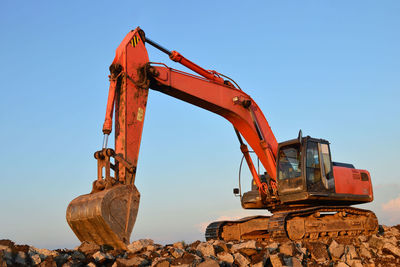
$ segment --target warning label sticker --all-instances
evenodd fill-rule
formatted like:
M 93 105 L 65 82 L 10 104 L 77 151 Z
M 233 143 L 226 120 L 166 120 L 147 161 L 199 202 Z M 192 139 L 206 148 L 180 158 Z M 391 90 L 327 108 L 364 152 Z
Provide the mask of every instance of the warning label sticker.
M 131 40 L 131 42 L 130 42 L 132 46 L 132 47 L 136 47 L 137 44 L 141 41 L 139 36 L 135 35 Z

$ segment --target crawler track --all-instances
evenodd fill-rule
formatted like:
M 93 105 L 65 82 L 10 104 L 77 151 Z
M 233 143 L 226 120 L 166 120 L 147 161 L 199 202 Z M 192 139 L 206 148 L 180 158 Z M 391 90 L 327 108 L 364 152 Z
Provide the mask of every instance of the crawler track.
M 206 230 L 206 240 L 217 239 L 228 241 L 250 239 L 270 239 L 279 241 L 287 239 L 294 240 L 314 240 L 322 238 L 343 237 L 353 237 L 361 234 L 366 235 L 371 235 L 377 232 L 378 228 L 378 221 L 374 213 L 371 211 L 350 207 L 345 207 L 337 206 L 335 207 L 327 206 L 325 207 L 316 207 L 298 210 L 280 212 L 270 216 L 258 216 L 248 217 L 235 221 L 220 221 L 211 223 Z

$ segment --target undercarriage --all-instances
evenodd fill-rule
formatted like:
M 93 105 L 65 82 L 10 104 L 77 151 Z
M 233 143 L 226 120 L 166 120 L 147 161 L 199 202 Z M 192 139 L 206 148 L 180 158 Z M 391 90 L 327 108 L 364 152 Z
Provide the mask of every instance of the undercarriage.
M 211 223 L 207 228 L 205 236 L 207 240 L 214 239 L 218 239 L 226 241 L 234 241 L 250 239 L 255 240 L 272 240 L 277 241 L 290 240 L 294 241 L 307 240 L 314 240 L 323 238 L 346 237 L 353 237 L 361 234 L 366 235 L 372 235 L 378 231 L 378 221 L 376 215 L 371 211 L 351 207 L 341 206 L 322 206 L 318 207 L 297 210 L 278 212 L 270 216 L 256 216 L 248 217 L 235 221 L 220 221 Z

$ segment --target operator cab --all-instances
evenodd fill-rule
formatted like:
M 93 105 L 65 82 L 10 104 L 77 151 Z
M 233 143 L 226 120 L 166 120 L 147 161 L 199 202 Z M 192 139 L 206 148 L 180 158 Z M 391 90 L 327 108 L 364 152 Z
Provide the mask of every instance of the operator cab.
M 328 141 L 321 139 L 315 139 L 308 136 L 300 140 L 296 139 L 281 143 L 278 149 L 277 169 L 278 191 L 280 195 L 286 195 L 306 191 L 310 193 L 323 193 L 334 192 L 334 184 L 332 163 L 330 154 L 329 143 Z
M 372 201 L 372 188 L 368 171 L 355 169 L 353 165 L 332 162 L 330 149 L 328 141 L 323 139 L 316 139 L 309 136 L 303 138 L 300 136 L 299 138 L 280 143 L 278 148 L 277 165 L 277 174 L 278 192 L 281 202 L 286 203 L 311 203 L 317 200 L 322 204 L 327 205 L 342 205 L 363 203 Z
M 260 193 L 256 184 L 252 180 L 252 190 L 243 194 L 241 199 L 242 207 L 246 209 L 264 209 L 275 210 L 292 206 L 312 207 L 316 204 L 333 206 L 357 204 L 371 202 L 373 198 L 372 185 L 368 171 L 355 169 L 353 165 L 349 164 L 333 162 L 331 158 L 330 146 L 328 141 L 323 139 L 316 139 L 309 136 L 303 138 L 299 134 L 299 138 L 280 143 L 278 147 L 277 159 L 277 187 L 278 199 L 270 198 Z M 259 176 L 261 181 L 270 185 L 270 177 L 266 174 Z

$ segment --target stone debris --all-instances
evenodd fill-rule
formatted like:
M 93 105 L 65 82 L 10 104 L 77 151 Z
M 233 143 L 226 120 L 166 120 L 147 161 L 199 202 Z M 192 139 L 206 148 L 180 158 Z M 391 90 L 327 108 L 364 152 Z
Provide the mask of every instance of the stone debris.
M 153 245 L 153 240 L 147 239 L 143 239 L 135 241 L 130 244 L 129 244 L 127 248 L 128 248 L 129 252 L 134 253 L 138 252 L 147 247 Z
M 328 251 L 327 245 L 321 242 L 307 242 L 306 241 L 305 246 L 310 252 L 311 256 L 311 259 L 315 261 L 319 264 L 323 264 L 329 261 L 330 257 Z
M 334 239 L 329 246 L 329 252 L 332 257 L 332 258 L 336 259 L 340 259 L 344 253 L 345 247 L 343 244 L 338 244 Z
M 199 264 L 198 263 L 198 267 L 218 267 L 220 266 L 218 262 L 218 261 L 211 259 L 207 259 L 204 261 Z
M 385 243 L 384 247 L 383 245 L 383 250 L 381 251 L 388 253 L 392 253 L 394 256 L 399 257 L 400 257 L 400 249 L 399 245 L 397 246 L 394 245 L 390 243 Z
M 256 241 L 254 240 L 250 240 L 252 241 L 248 241 L 241 243 L 233 244 L 231 248 L 231 251 L 234 252 L 245 249 L 256 249 Z
M 294 254 L 294 244 L 291 242 L 288 242 L 281 244 L 279 248 L 279 252 L 285 255 L 289 256 L 293 256 Z
M 291 266 L 295 267 L 308 266 L 360 267 L 364 266 L 373 267 L 400 266 L 400 225 L 391 227 L 381 226 L 382 231 L 378 234 L 369 237 L 362 235 L 356 236 L 350 240 L 339 237 L 333 238 L 321 238 L 312 242 L 300 241 L 295 242 L 287 241 L 279 243 L 262 240 L 249 240 L 238 242 L 227 242 L 216 240 L 204 242 L 198 241 L 186 245 L 183 241 L 168 245 L 155 244 L 152 240 L 148 239 L 137 240 L 128 245 L 128 251 L 118 251 L 107 245 L 100 246 L 84 242 L 73 250 L 65 249 L 52 250 L 44 249 L 39 249 L 32 246 L 18 245 L 9 240 L 0 240 L 0 267 L 15 266 L 71 267 L 80 266 L 94 267 L 99 266 L 113 267 L 136 266 L 167 267 L 191 267 L 195 266 L 204 267 L 228 266 L 237 267 L 253 266 L 257 267 L 268 266 L 278 267 Z
M 236 253 L 232 256 L 234 256 L 234 262 L 240 267 L 244 267 L 249 266 L 250 262 L 246 256 L 245 256 L 240 253 Z
M 197 247 L 197 251 L 201 252 L 201 254 L 205 257 L 215 256 L 215 252 L 214 247 L 213 245 L 207 242 L 203 242 L 205 243 L 200 243 Z
M 217 254 L 217 258 L 222 262 L 225 262 L 229 264 L 232 264 L 234 261 L 233 255 L 227 252 L 223 251 L 224 252 L 221 252 Z
M 271 254 L 270 257 L 270 261 L 273 267 L 282 267 L 283 265 L 282 259 L 281 259 L 280 255 L 276 254 Z

